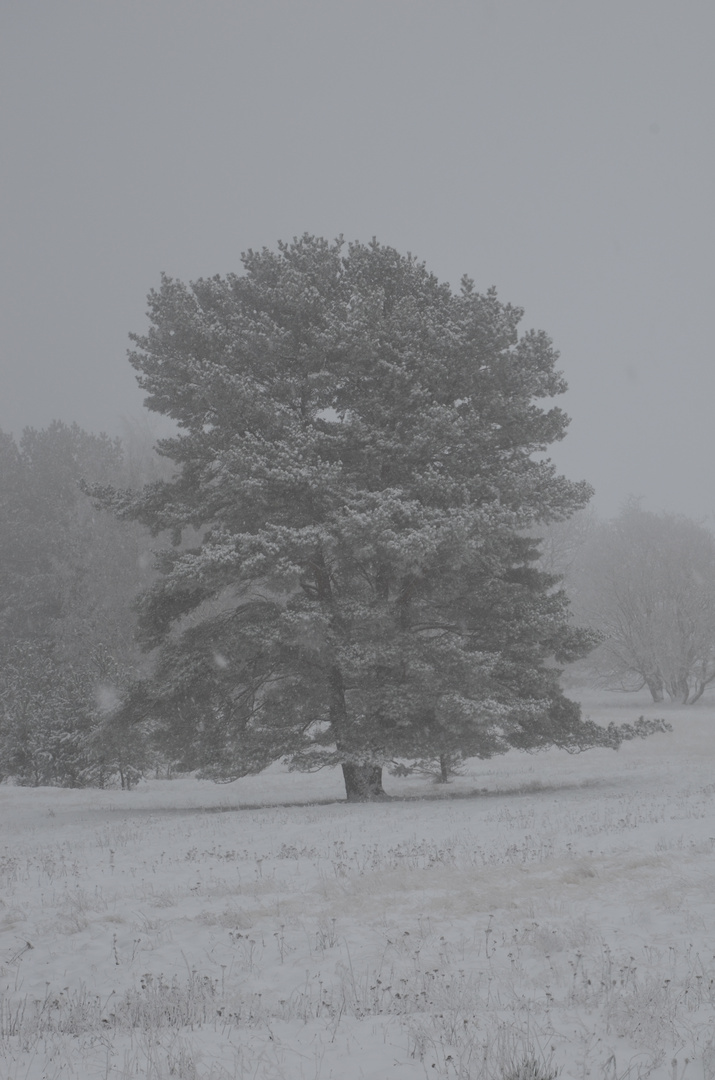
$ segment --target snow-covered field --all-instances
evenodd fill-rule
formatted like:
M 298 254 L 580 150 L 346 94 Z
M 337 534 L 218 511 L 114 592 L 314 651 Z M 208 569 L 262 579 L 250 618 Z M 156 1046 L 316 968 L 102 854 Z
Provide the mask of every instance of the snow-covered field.
M 611 752 L 520 754 L 470 765 L 446 790 L 427 779 L 386 779 L 394 800 L 380 805 L 346 805 L 340 776 L 287 774 L 279 769 L 225 787 L 191 780 L 150 782 L 129 793 L 0 787 L 0 1077 L 4 1080 L 124 1080 L 129 1077 L 204 1080 L 458 1080 L 549 1077 L 651 1078 L 715 1078 L 715 703 L 704 700 L 692 709 L 650 705 L 643 696 L 585 695 L 585 713 L 604 721 L 664 714 L 674 730 Z

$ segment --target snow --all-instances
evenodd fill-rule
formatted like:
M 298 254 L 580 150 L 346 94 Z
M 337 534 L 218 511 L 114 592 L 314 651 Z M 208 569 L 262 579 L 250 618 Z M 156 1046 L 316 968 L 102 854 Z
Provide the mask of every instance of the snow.
M 715 709 L 706 698 L 693 708 L 650 705 L 645 697 L 584 693 L 585 713 L 602 722 L 665 715 L 675 730 L 612 751 L 596 750 L 574 757 L 558 751 L 472 762 L 446 789 L 422 777 L 386 780 L 393 802 L 348 806 L 339 773 L 294 774 L 277 767 L 227 786 L 188 779 L 144 782 L 136 791 L 74 791 L 0 786 L 0 1071 L 3 1080 L 123 1080 L 127 1077 L 273 1080 L 500 1079 L 529 1056 L 569 1077 L 711 1080 L 715 1075 Z

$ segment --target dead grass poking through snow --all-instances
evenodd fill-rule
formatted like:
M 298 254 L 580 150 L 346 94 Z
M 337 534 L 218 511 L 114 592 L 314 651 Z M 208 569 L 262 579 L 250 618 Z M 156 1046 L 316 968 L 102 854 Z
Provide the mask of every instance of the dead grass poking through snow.
M 715 1080 L 715 948 L 711 935 L 715 907 L 715 793 L 708 705 L 673 715 L 676 731 L 614 754 L 519 756 L 478 764 L 454 785 L 458 799 L 436 799 L 428 781 L 404 781 L 410 800 L 372 806 L 321 805 L 231 810 L 228 801 L 265 803 L 331 795 L 335 778 L 287 776 L 279 770 L 226 789 L 188 781 L 155 783 L 130 793 L 36 791 L 0 787 L 6 831 L 0 846 L 0 1076 L 5 1080 L 170 1080 L 413 1080 L 422 1076 L 443 1080 L 674 1080 Z

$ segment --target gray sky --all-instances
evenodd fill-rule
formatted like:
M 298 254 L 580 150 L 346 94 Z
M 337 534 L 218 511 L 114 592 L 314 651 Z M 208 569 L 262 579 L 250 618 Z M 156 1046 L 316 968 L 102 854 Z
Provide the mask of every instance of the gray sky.
M 553 455 L 565 473 L 594 483 L 598 512 L 611 514 L 629 493 L 643 496 L 647 507 L 715 517 L 715 388 L 711 311 L 715 294 L 715 4 L 710 0 L 196 0 L 62 0 L 0 0 L 0 371 L 0 427 L 17 432 L 59 418 L 95 430 L 119 431 L 121 416 L 141 413 L 141 396 L 125 356 L 128 332 L 144 330 L 145 295 L 163 270 L 183 279 L 240 269 L 239 252 L 304 233 L 381 241 L 412 252 L 455 286 L 466 271 L 482 291 L 495 283 L 501 298 L 526 308 L 523 326 L 543 328 L 554 338 L 571 390 L 561 402 L 572 416 L 571 433 Z

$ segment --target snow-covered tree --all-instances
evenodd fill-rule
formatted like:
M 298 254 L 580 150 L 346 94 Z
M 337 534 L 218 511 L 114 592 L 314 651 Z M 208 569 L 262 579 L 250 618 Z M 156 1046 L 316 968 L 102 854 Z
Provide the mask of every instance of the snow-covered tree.
M 160 649 L 154 680 L 136 688 L 125 706 L 130 713 L 162 719 L 177 760 L 217 778 L 234 778 L 282 758 L 301 770 L 341 764 L 349 799 L 380 797 L 383 766 L 459 754 L 486 757 L 509 748 L 617 746 L 637 729 L 603 729 L 581 719 L 578 706 L 563 697 L 551 659 L 568 660 L 590 648 L 591 636 L 570 626 L 565 597 L 536 565 L 538 546 L 523 534 L 534 522 L 565 518 L 587 502 L 590 488 L 559 476 L 543 452 L 566 431 L 567 417 L 556 406 L 539 407 L 566 389 L 550 341 L 542 332 L 517 333 L 522 311 L 499 301 L 494 291 L 480 296 L 466 277 L 456 294 L 416 260 L 377 243 L 344 245 L 308 237 L 242 256 L 245 273 L 184 284 L 166 277 L 149 298 L 149 329 L 130 354 L 149 408 L 172 418 L 180 430 L 158 447 L 177 466 L 176 478 L 148 485 L 138 494 L 95 488 L 94 495 L 121 515 L 172 533 L 176 545 L 160 554 L 161 578 L 139 604 L 144 645 Z

